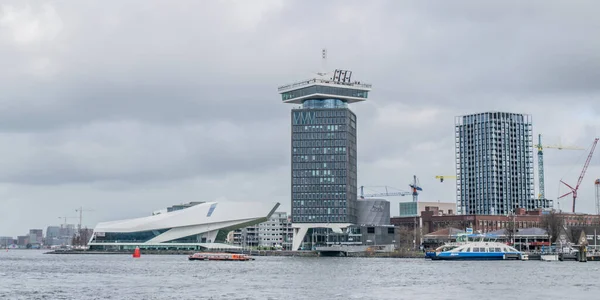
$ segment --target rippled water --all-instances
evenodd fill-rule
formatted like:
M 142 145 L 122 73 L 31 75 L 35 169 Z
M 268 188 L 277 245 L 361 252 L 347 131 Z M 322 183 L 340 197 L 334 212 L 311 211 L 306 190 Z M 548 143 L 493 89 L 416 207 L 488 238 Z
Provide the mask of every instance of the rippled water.
M 430 261 L 419 259 L 365 258 L 339 258 L 257 257 L 257 261 L 245 262 L 222 262 L 188 261 L 186 256 L 160 256 L 144 255 L 138 260 L 126 255 L 43 255 L 42 251 L 22 250 L 12 250 L 8 252 L 0 252 L 0 299 L 431 299 L 599 299 L 600 285 L 597 278 L 600 273 L 600 262 L 544 262 L 536 261 L 460 262 Z

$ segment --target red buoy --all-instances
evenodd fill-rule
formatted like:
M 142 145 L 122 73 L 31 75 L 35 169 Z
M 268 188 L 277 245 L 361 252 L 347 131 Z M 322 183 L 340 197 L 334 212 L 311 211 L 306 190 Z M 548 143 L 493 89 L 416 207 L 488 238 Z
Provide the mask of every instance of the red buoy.
M 139 247 L 135 247 L 137 248 L 135 249 L 133 254 L 133 258 L 140 258 L 141 255 Z

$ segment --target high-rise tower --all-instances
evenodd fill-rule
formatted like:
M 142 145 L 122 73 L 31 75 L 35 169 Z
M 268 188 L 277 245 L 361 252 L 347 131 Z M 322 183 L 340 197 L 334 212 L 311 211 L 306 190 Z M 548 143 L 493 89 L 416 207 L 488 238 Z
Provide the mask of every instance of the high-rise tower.
M 343 229 L 357 221 L 357 162 L 356 115 L 348 108 L 348 104 L 367 100 L 371 85 L 351 80 L 352 71 L 336 70 L 331 73 L 320 73 L 314 78 L 283 86 L 278 89 L 284 103 L 300 104 L 300 107 L 292 109 L 291 116 L 291 157 L 291 193 L 292 221 L 294 229 L 293 249 L 297 250 L 309 229 L 320 228 L 328 228 L 339 233 Z
M 517 208 L 524 208 L 528 210 L 549 207 L 549 201 L 544 199 L 535 199 L 534 193 L 532 122 L 530 115 L 501 112 L 487 112 L 457 117 L 455 123 L 457 190 L 457 209 L 459 214 L 492 214 L 505 215 L 513 212 Z

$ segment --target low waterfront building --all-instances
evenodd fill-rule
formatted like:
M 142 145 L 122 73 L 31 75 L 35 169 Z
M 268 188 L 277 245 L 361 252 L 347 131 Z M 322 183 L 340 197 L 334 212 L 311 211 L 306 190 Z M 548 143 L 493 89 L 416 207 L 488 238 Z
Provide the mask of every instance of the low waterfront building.
M 391 225 L 351 225 L 346 230 L 339 232 L 329 232 L 325 234 L 315 231 L 307 237 L 311 238 L 310 243 L 304 243 L 301 248 L 303 250 L 314 250 L 321 247 L 344 246 L 352 247 L 365 246 L 387 246 L 388 249 L 393 249 L 400 245 L 399 232 L 398 228 Z
M 515 229 L 512 235 L 507 232 L 506 229 L 502 229 L 486 233 L 487 236 L 494 237 L 498 241 L 509 244 L 522 251 L 537 251 L 549 245 L 547 231 L 541 228 L 523 228 L 519 229 Z M 426 249 L 434 249 L 446 243 L 455 242 L 460 234 L 466 234 L 465 230 L 450 227 L 427 234 L 423 235 L 423 244 Z M 564 243 L 566 246 L 567 242 Z
M 17 239 L 17 245 L 21 248 L 25 248 L 29 242 L 29 236 L 27 235 L 23 236 L 18 236 Z
M 399 217 L 409 217 L 420 216 L 422 212 L 428 210 L 428 207 L 432 208 L 435 207 L 439 214 L 446 215 L 454 215 L 456 211 L 456 202 L 450 202 L 416 202 L 410 201 L 412 202 L 399 202 Z
M 139 218 L 99 223 L 94 230 L 88 246 L 90 250 L 129 250 L 137 247 L 141 249 L 174 250 L 184 249 L 189 250 L 197 250 L 217 248 L 230 248 L 230 246 L 222 243 L 226 240 L 227 233 L 238 228 L 254 225 L 268 220 L 279 206 L 279 203 L 273 204 L 242 202 L 206 202 L 175 211 Z
M 427 249 L 433 249 L 441 245 L 451 242 L 455 242 L 458 235 L 465 233 L 465 230 L 460 229 L 451 227 L 446 228 L 434 232 L 428 233 L 423 235 L 423 246 Z
M 436 207 L 426 207 L 419 217 L 394 217 L 390 219 L 393 225 L 411 228 L 415 226 L 420 227 L 423 234 L 429 233 L 450 227 L 461 229 L 471 228 L 475 231 L 479 231 L 483 233 L 494 231 L 499 229 L 506 228 L 509 222 L 515 222 L 515 227 L 520 228 L 539 227 L 542 218 L 543 210 L 530 211 L 526 211 L 518 209 L 516 214 L 511 216 L 501 215 L 453 215 L 441 213 Z
M 15 244 L 13 237 L 4 236 L 0 236 L 0 248 L 7 248 L 14 244 Z
M 392 217 L 390 222 L 396 226 L 411 230 L 417 230 L 423 233 L 423 242 L 426 243 L 428 234 L 439 232 L 449 228 L 453 228 L 459 230 L 465 230 L 468 228 L 474 232 L 487 233 L 493 233 L 497 234 L 506 230 L 506 228 L 514 228 L 516 234 L 520 232 L 521 236 L 531 228 L 541 228 L 544 215 L 549 214 L 549 211 L 541 209 L 530 211 L 520 208 L 516 209 L 515 213 L 510 215 L 453 215 L 440 212 L 436 207 L 428 207 L 417 217 Z M 595 215 L 574 213 L 556 212 L 557 217 L 561 218 L 565 228 L 570 228 L 566 234 L 568 236 L 572 230 L 585 230 L 586 234 L 590 236 L 596 236 L 590 233 L 594 230 L 600 231 L 600 215 Z M 531 241 L 535 243 L 543 242 L 531 236 L 532 237 L 523 236 L 524 243 Z M 529 244 L 532 246 L 540 246 L 543 244 Z M 562 241 L 563 244 L 568 242 L 567 240 Z

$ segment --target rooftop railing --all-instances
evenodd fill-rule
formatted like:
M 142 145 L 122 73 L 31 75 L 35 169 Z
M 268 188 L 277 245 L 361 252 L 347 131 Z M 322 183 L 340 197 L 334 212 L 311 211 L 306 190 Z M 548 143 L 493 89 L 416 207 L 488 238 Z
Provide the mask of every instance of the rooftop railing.
M 314 78 L 316 79 L 311 79 L 298 82 L 291 84 L 286 85 L 278 87 L 278 91 L 281 91 L 291 89 L 308 85 L 316 83 L 321 83 L 330 84 L 343 85 L 351 87 L 357 87 L 362 88 L 369 89 L 373 86 L 370 84 L 360 83 L 359 81 L 349 82 L 343 82 L 335 81 L 328 79 L 318 79 Z

